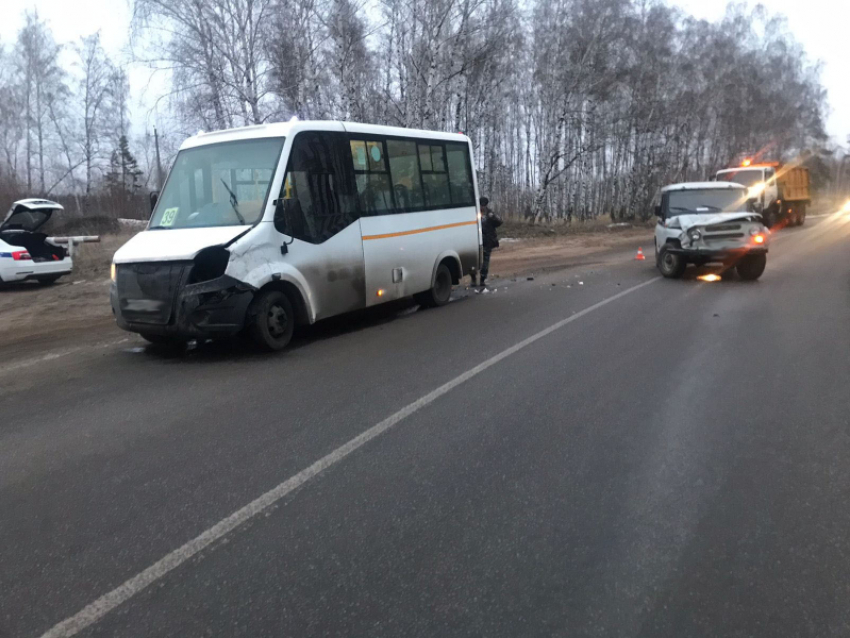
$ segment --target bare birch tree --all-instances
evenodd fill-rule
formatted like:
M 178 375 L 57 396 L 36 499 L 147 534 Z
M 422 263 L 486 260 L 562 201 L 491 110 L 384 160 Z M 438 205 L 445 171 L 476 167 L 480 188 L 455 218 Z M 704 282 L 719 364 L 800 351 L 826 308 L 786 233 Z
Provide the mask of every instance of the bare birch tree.
M 618 219 L 647 216 L 664 182 L 703 178 L 747 153 L 774 160 L 803 158 L 824 175 L 841 176 L 841 170 L 814 166 L 823 157 L 826 98 L 818 64 L 810 63 L 784 18 L 734 2 L 719 22 L 700 21 L 657 0 L 378 0 L 134 0 L 133 29 L 137 59 L 168 75 L 171 89 L 156 103 L 164 154 L 172 158 L 181 138 L 194 132 L 291 119 L 342 119 L 468 133 L 474 144 L 479 185 L 507 215 L 572 222 L 603 215 Z M 6 48 L 0 70 L 0 174 L 25 183 L 29 192 L 57 188 L 85 193 L 97 188 L 103 162 L 120 145 L 131 155 L 126 77 L 103 82 L 110 73 L 95 39 L 85 40 L 73 83 L 58 65 L 59 48 L 37 14 L 29 12 L 14 49 Z M 144 137 L 138 143 L 142 168 L 152 167 L 149 144 Z
M 99 32 L 84 38 L 76 48 L 77 62 L 81 76 L 78 89 L 78 94 L 81 100 L 81 138 L 80 142 L 84 174 L 84 193 L 87 198 L 93 189 L 95 179 L 99 177 L 111 153 L 110 144 L 111 138 L 110 131 L 115 129 L 107 120 L 112 110 L 117 72 L 102 47 Z

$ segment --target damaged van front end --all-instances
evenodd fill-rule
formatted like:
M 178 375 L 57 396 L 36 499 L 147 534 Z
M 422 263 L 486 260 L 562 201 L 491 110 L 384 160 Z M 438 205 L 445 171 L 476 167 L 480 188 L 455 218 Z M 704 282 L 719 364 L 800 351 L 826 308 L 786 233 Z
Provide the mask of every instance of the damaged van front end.
M 766 255 L 768 251 L 769 235 L 759 214 L 752 213 L 726 214 L 707 215 L 681 215 L 675 220 L 681 229 L 678 238 L 678 246 L 669 246 L 668 250 L 680 253 L 686 257 L 690 263 L 700 265 L 713 262 L 723 262 L 732 261 L 751 254 L 759 254 Z
M 248 307 L 253 297 L 254 288 L 224 273 L 229 259 L 229 251 L 221 245 L 204 249 L 192 260 L 155 262 L 115 263 L 111 293 L 112 308 L 119 328 L 144 335 L 156 335 L 186 339 L 193 338 L 212 338 L 236 334 L 243 328 Z
M 176 158 L 161 195 L 151 200 L 154 206 L 149 226 L 116 251 L 112 266 L 111 304 L 118 326 L 154 342 L 183 342 L 197 338 L 213 338 L 235 334 L 243 329 L 250 304 L 257 289 L 227 271 L 233 261 L 232 248 L 240 239 L 247 238 L 261 225 L 282 153 L 285 137 L 258 137 L 260 130 L 236 135 L 226 132 L 200 135 L 186 141 Z

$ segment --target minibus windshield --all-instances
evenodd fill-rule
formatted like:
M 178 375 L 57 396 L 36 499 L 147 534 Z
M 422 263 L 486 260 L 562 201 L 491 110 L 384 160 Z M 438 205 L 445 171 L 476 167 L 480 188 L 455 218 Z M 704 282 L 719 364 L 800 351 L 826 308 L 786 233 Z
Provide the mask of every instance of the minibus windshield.
M 163 229 L 241 225 L 253 225 L 261 219 L 267 198 L 270 185 L 281 154 L 285 138 L 265 138 L 222 143 L 187 149 L 179 152 L 151 219 L 149 229 Z

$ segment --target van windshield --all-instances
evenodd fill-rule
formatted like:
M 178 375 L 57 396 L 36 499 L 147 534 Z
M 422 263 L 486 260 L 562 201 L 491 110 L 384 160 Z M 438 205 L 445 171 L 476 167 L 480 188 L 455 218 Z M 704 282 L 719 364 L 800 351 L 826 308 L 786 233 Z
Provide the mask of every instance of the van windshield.
M 747 193 L 744 189 L 734 188 L 726 188 L 722 189 L 702 189 L 671 191 L 668 196 L 668 216 L 674 216 L 686 214 L 697 214 L 727 212 L 749 212 L 747 200 Z
M 151 219 L 149 229 L 161 229 L 242 225 L 254 225 L 262 216 L 270 185 L 281 154 L 285 138 L 267 138 L 223 143 L 183 150 L 179 152 Z
M 760 183 L 764 181 L 764 174 L 762 169 L 744 169 L 718 173 L 716 177 L 717 181 L 738 183 L 750 187 Z

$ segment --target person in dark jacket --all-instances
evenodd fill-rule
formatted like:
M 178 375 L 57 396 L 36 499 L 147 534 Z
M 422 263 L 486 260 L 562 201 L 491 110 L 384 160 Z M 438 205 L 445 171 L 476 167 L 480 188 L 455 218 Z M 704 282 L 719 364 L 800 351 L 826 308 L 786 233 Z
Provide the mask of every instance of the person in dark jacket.
M 498 235 L 496 230 L 503 222 L 489 207 L 489 199 L 483 196 L 479 201 L 480 205 L 483 252 L 483 262 L 481 268 L 479 285 L 484 288 L 485 282 L 488 275 L 490 259 L 492 250 L 499 247 Z

